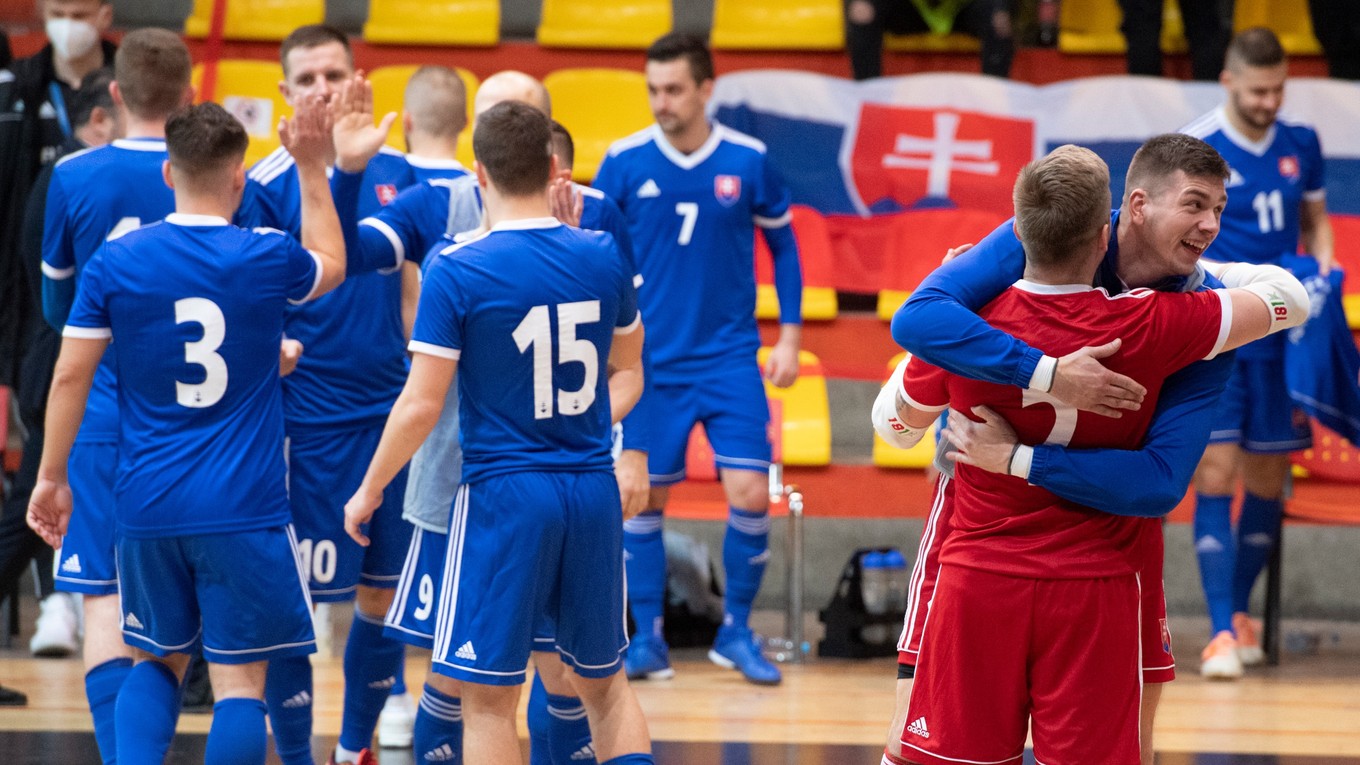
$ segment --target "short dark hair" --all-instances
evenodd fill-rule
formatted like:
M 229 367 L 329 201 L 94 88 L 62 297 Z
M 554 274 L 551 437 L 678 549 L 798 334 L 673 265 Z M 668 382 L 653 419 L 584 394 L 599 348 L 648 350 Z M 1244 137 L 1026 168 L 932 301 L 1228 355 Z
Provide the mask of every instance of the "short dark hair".
M 1236 71 L 1244 67 L 1260 68 L 1275 67 L 1285 61 L 1285 52 L 1277 36 L 1269 28 L 1255 27 L 1238 32 L 1232 39 L 1227 48 L 1225 56 L 1225 68 Z
M 1126 175 L 1124 198 L 1126 202 L 1133 189 L 1140 188 L 1154 194 L 1159 193 L 1177 171 L 1184 172 L 1188 177 L 1224 180 L 1230 176 L 1228 164 L 1214 148 L 1200 139 L 1181 133 L 1168 133 L 1155 136 L 1147 140 L 1135 153 Z
M 304 25 L 294 30 L 282 41 L 280 49 L 280 59 L 286 78 L 288 66 L 288 56 L 291 51 L 298 48 L 312 48 L 331 43 L 339 43 L 344 49 L 352 64 L 353 56 L 352 51 L 348 38 L 345 33 L 334 27 L 323 24 Z
M 1105 162 L 1091 150 L 1073 145 L 1063 145 L 1042 158 L 1031 162 L 1020 171 L 1013 189 L 1016 234 L 1022 241 L 1027 261 L 1040 265 L 1063 265 L 1082 254 L 1082 249 L 1100 233 L 1110 214 L 1109 172 Z
M 114 107 L 112 96 L 109 86 L 114 80 L 113 67 L 105 66 L 88 73 L 81 81 L 69 104 L 71 121 L 74 127 L 82 127 L 88 123 L 95 108 L 101 108 L 111 113 Z
M 179 35 L 164 29 L 154 28 L 144 28 L 130 31 L 121 41 L 114 59 L 114 75 L 124 103 L 130 112 L 144 119 L 164 118 L 182 105 L 185 93 L 190 84 L 192 64 L 189 52 Z
M 210 101 L 178 110 L 168 119 L 165 126 L 166 144 L 172 168 L 182 174 L 192 183 L 197 181 L 214 182 L 218 172 L 241 165 L 248 143 L 247 133 L 241 123 L 221 106 Z
M 548 117 L 530 105 L 515 101 L 506 101 L 497 104 L 478 116 L 473 135 L 474 155 L 499 190 L 510 196 L 524 196 L 545 190 L 551 171 L 551 130 Z
M 712 80 L 715 75 L 711 52 L 703 39 L 695 35 L 683 33 L 669 33 L 659 38 L 651 44 L 646 53 L 646 60 L 664 63 L 684 58 L 688 61 L 693 79 L 700 84 L 707 80 Z
M 556 120 L 551 120 L 550 125 L 553 153 L 558 159 L 560 167 L 574 167 L 574 141 L 568 130 Z

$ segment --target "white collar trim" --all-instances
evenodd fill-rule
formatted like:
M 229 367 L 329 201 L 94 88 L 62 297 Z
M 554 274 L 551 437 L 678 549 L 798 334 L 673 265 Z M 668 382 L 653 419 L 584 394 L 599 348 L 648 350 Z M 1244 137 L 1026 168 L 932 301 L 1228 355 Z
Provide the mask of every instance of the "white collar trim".
M 516 219 L 503 221 L 492 227 L 490 231 L 531 230 L 556 228 L 563 225 L 558 219 L 551 217 Z
M 1012 285 L 1020 290 L 1034 294 L 1047 295 L 1056 295 L 1077 294 L 1098 289 L 1089 285 L 1073 284 L 1053 285 L 1036 283 L 1022 278 Z
M 207 215 L 176 213 L 168 214 L 164 220 L 167 224 L 186 226 L 226 226 L 230 224 L 226 219 L 218 216 Z
M 710 122 L 710 135 L 698 149 L 689 154 L 682 153 L 669 142 L 659 125 L 653 125 L 652 129 L 654 141 L 664 156 L 677 166 L 685 170 L 690 170 L 701 164 L 715 152 L 724 137 L 725 130 L 721 124 L 716 122 Z
M 120 148 L 129 150 L 155 152 L 161 152 L 166 151 L 166 144 L 164 139 L 153 138 L 133 139 L 128 139 L 115 139 L 112 143 L 113 146 Z
M 467 169 L 457 159 L 449 158 L 444 158 L 426 157 L 408 153 L 404 156 L 410 165 L 424 169 Z
M 1218 119 L 1222 130 L 1227 138 L 1240 148 L 1258 157 L 1264 156 L 1274 142 L 1276 134 L 1276 123 L 1272 124 L 1260 141 L 1253 141 L 1249 139 L 1235 128 L 1228 117 L 1225 105 L 1219 105 L 1218 110 Z

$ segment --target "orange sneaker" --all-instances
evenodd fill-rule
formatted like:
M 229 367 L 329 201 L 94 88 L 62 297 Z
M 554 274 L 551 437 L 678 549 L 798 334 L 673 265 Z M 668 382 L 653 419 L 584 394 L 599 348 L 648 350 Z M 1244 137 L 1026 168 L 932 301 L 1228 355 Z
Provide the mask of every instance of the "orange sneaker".
M 1243 666 L 1257 666 L 1264 663 L 1265 657 L 1259 638 L 1260 624 L 1244 612 L 1237 612 L 1233 614 L 1232 622 L 1237 641 L 1237 654 Z
M 1238 654 L 1238 644 L 1232 633 L 1226 630 L 1217 633 L 1201 654 L 1201 676 L 1213 680 L 1233 680 L 1243 676 L 1243 666 Z

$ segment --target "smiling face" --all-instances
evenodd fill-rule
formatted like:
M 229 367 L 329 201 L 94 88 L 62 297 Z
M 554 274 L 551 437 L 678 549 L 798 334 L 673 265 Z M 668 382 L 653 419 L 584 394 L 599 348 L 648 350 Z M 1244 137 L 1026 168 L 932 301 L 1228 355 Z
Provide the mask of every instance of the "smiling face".
M 314 46 L 294 48 L 288 52 L 284 60 L 285 80 L 279 87 L 289 105 L 294 105 L 312 96 L 320 95 L 328 102 L 341 83 L 352 75 L 354 70 L 348 51 L 338 42 L 329 42 Z
M 1193 272 L 1197 262 L 1219 233 L 1221 215 L 1228 199 L 1222 178 L 1190 176 L 1179 170 L 1153 188 L 1134 192 L 1143 196 L 1135 202 L 1149 249 L 1147 257 L 1154 259 L 1162 275 L 1187 275 Z

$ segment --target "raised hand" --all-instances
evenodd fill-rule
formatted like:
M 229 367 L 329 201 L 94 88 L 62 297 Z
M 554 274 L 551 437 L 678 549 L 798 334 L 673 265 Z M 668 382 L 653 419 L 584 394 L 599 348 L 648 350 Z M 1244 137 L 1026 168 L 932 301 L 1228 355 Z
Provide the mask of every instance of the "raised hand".
M 331 133 L 331 117 L 323 97 L 315 96 L 305 99 L 297 104 L 292 118 L 284 117 L 279 120 L 278 131 L 281 143 L 299 166 L 327 166 L 333 151 Z
M 330 112 L 337 167 L 346 172 L 362 172 L 373 157 L 380 151 L 397 117 L 395 112 L 386 114 L 380 123 L 375 126 L 372 86 L 366 79 L 362 71 L 357 71 L 352 77 L 340 86 L 330 103 Z

